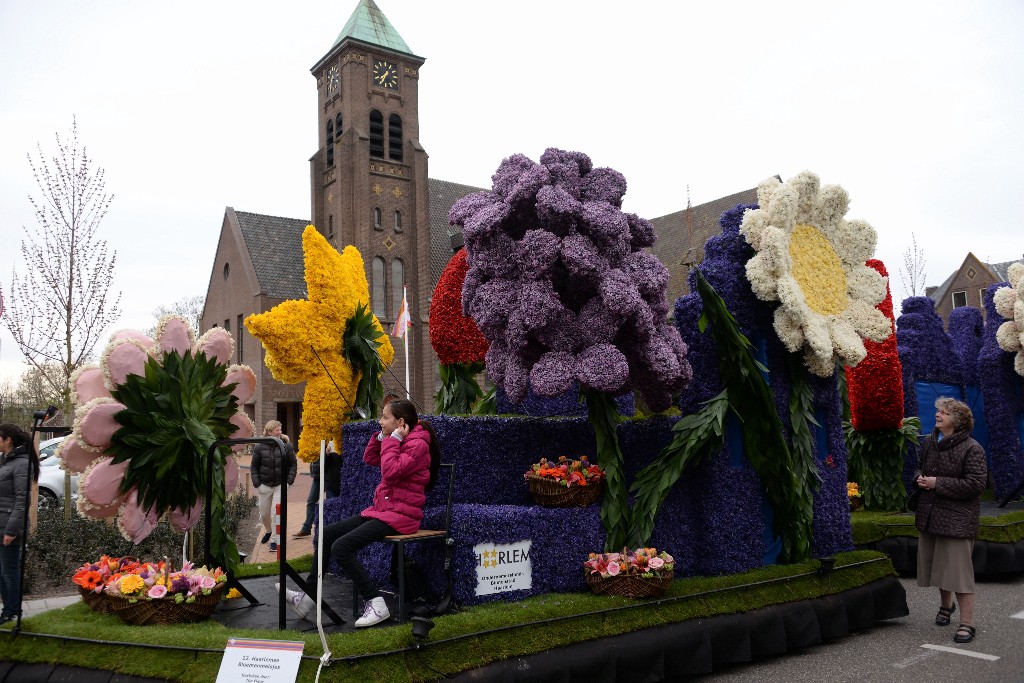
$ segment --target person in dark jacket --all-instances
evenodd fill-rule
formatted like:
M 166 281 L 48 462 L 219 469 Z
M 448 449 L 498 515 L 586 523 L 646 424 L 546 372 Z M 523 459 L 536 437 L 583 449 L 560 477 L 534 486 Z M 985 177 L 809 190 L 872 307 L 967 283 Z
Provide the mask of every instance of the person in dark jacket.
M 918 586 L 938 586 L 941 603 L 934 623 L 941 626 L 948 625 L 958 605 L 961 611 L 959 627 L 954 636 L 955 643 L 972 642 L 977 632 L 974 624 L 975 584 L 972 560 L 972 551 L 979 527 L 980 497 L 986 485 L 987 473 L 985 453 L 981 445 L 970 436 L 974 421 L 970 408 L 964 403 L 944 396 L 936 401 L 936 428 L 925 440 L 920 449 L 920 467 L 914 483 L 921 490 L 916 513 L 916 525 L 919 532 L 917 567 Z
M 365 602 L 363 615 L 354 623 L 357 628 L 375 625 L 390 618 L 390 612 L 378 588 L 373 585 L 357 554 L 360 549 L 389 535 L 410 534 L 419 530 L 428 491 L 435 482 L 440 462 L 440 448 L 432 426 L 418 417 L 414 405 L 408 400 L 394 399 L 384 407 L 379 422 L 382 431 L 371 436 L 364 450 L 363 459 L 366 464 L 381 468 L 381 481 L 375 490 L 372 505 L 357 515 L 326 526 L 323 531 L 324 546 L 343 569 Z M 297 614 L 305 619 L 316 607 L 317 555 L 314 551 L 313 570 L 306 582 L 308 593 L 288 590 L 287 595 Z
M 5 423 L 0 425 L 0 503 L 0 528 L 3 534 L 0 550 L 0 596 L 2 600 L 2 611 L 0 615 L 0 623 L 5 623 L 17 617 L 21 611 L 21 561 L 29 500 L 29 477 L 38 481 L 39 469 L 38 457 L 26 432 L 16 425 Z
M 310 537 L 320 490 L 321 463 L 319 459 L 309 464 L 312 481 L 306 504 L 306 517 L 300 529 L 294 536 L 295 538 Z M 340 475 L 342 460 L 340 455 L 335 450 L 333 440 L 326 445 L 325 465 L 324 500 L 336 497 L 340 494 Z
M 251 463 L 251 475 L 253 486 L 257 489 L 261 519 L 266 531 L 260 543 L 271 541 L 270 550 L 276 551 L 279 540 L 273 520 L 274 504 L 280 500 L 281 485 L 286 481 L 290 487 L 294 482 L 297 470 L 297 461 L 294 449 L 290 443 L 283 441 L 283 453 L 275 446 L 267 444 L 256 444 L 253 448 Z M 264 436 L 282 438 L 282 423 L 276 420 L 266 422 Z

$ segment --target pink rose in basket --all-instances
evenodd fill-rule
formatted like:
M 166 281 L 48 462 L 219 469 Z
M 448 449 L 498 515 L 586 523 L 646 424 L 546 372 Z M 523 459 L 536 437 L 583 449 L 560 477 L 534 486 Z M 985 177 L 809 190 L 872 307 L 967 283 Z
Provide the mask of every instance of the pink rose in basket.
M 617 562 L 613 561 L 608 563 L 607 569 L 607 573 L 611 576 L 617 576 L 620 572 L 620 566 Z
M 215 587 L 217 582 L 213 577 L 207 576 L 203 576 L 200 581 L 200 587 L 204 590 L 211 590 Z
M 165 597 L 167 590 L 166 586 L 160 585 L 154 585 L 149 588 L 146 594 L 148 598 L 155 599 L 159 599 Z
M 648 567 L 653 570 L 659 569 L 663 567 L 665 563 L 665 561 L 659 557 L 653 557 L 648 560 Z

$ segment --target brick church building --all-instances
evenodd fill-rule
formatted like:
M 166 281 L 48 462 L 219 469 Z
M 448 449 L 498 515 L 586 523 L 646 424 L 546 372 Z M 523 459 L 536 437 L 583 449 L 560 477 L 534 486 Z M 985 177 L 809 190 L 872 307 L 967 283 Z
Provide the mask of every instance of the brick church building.
M 407 286 L 413 325 L 409 338 L 410 391 L 424 412 L 431 412 L 438 383 L 438 363 L 429 342 L 427 319 L 432 291 L 452 254 L 451 239 L 458 230 L 448 224 L 448 213 L 454 201 L 481 188 L 429 178 L 427 153 L 419 143 L 418 101 L 420 69 L 426 59 L 414 54 L 373 0 L 360 0 L 331 49 L 311 69 L 318 91 L 317 122 L 320 146 L 310 159 L 311 218 L 283 218 L 226 208 L 201 320 L 202 331 L 218 325 L 227 328 L 236 339 L 236 362 L 250 364 L 259 379 L 256 394 L 244 407 L 260 432 L 265 421 L 278 418 L 291 438 L 298 439 L 304 386 L 277 383 L 263 363 L 262 345 L 245 330 L 242 320 L 287 300 L 306 298 L 300 233 L 311 222 L 339 251 L 351 243 L 362 253 L 370 286 L 371 308 L 389 332 L 401 302 L 403 284 Z M 701 206 L 689 208 L 652 221 L 660 237 L 654 252 L 672 272 L 671 296 L 679 296 L 687 268 L 710 235 L 718 233 L 718 215 L 738 203 L 755 203 L 757 193 L 753 189 Z M 387 390 L 404 395 L 405 371 L 403 341 L 394 337 L 395 362 L 383 378 Z

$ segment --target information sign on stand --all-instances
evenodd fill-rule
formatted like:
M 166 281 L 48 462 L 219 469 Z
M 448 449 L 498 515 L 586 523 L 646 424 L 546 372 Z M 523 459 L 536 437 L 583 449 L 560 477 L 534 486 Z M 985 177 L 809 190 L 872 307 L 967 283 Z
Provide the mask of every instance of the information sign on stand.
M 230 638 L 227 643 L 216 683 L 277 683 L 296 680 L 303 650 L 304 642 L 254 639 Z

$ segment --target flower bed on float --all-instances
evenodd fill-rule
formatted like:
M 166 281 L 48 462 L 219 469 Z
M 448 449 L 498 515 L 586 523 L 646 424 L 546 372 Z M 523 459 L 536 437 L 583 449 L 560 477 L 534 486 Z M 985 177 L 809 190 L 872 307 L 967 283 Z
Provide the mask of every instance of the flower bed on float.
M 1009 272 L 1010 280 L 1016 286 L 990 285 L 985 299 L 986 319 L 978 365 L 983 393 L 988 434 L 988 447 L 986 451 L 990 461 L 996 498 L 1003 498 L 1019 486 L 1024 472 L 1024 426 L 1020 417 L 1024 412 L 1024 382 L 1020 374 L 1024 367 L 1020 345 L 1020 331 L 1023 322 L 1014 315 L 1016 302 L 1020 300 L 1024 288 L 1021 279 L 1023 266 L 1014 263 Z

